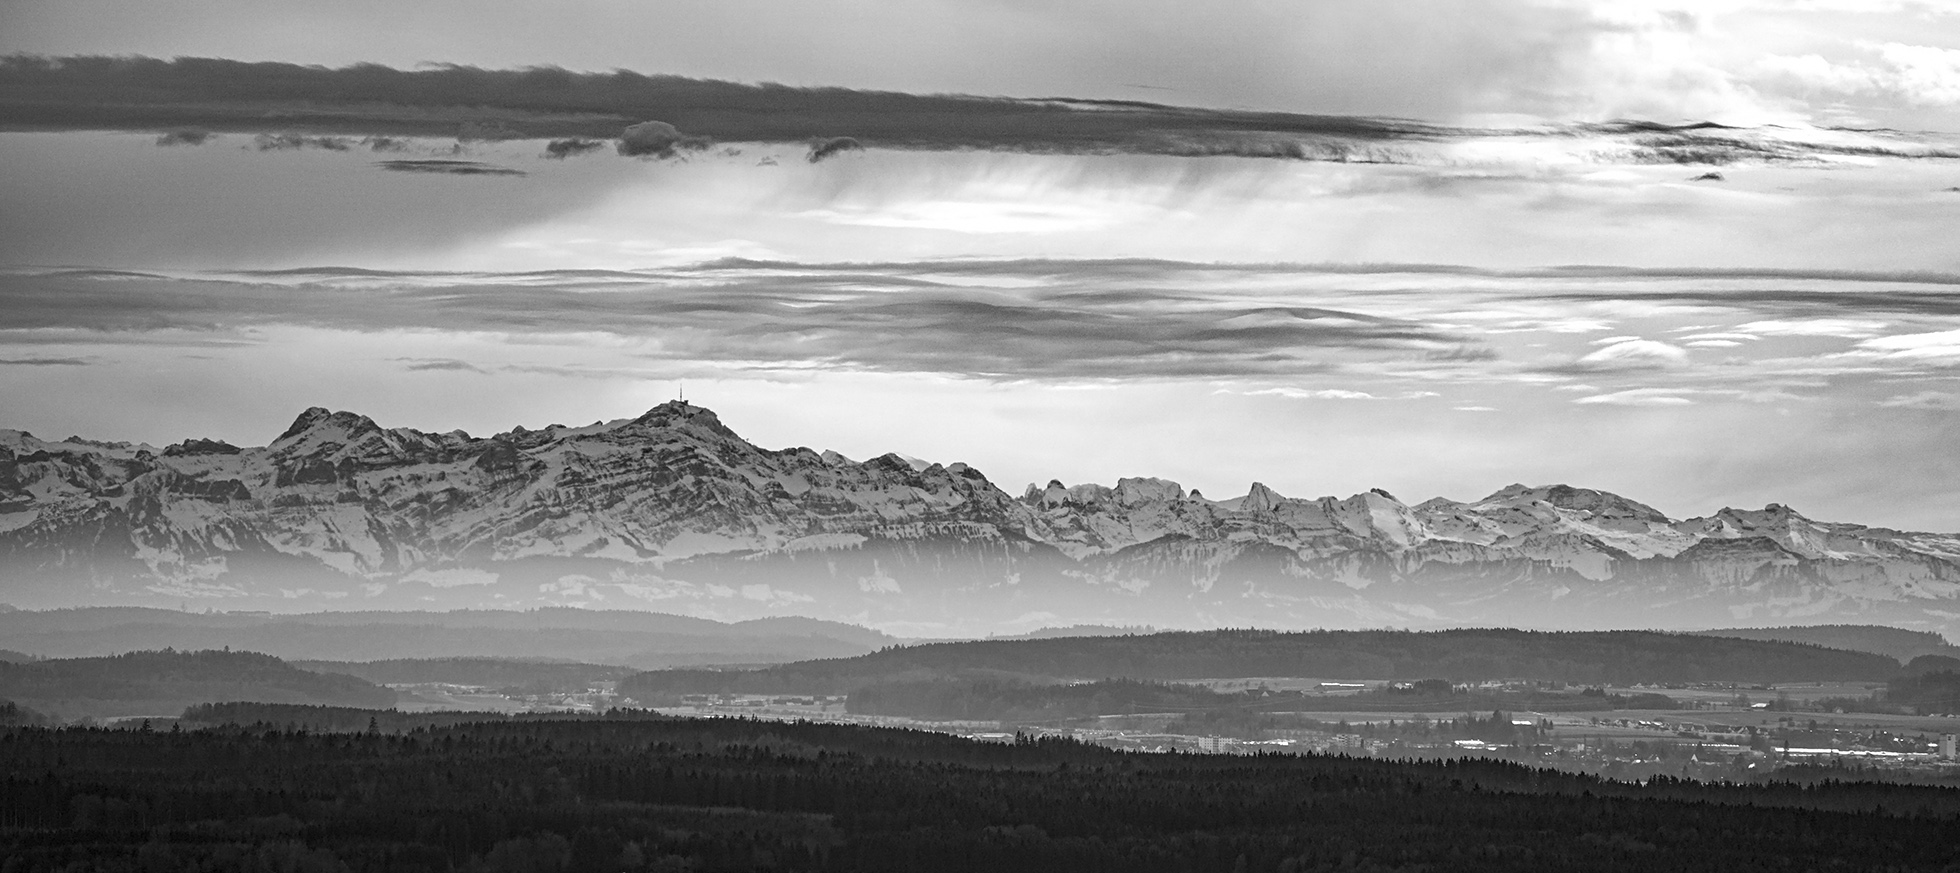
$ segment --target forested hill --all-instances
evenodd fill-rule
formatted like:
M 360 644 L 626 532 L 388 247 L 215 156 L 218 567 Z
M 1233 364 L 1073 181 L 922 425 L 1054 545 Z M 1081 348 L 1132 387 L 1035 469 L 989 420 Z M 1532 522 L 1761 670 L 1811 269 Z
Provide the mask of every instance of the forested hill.
M 354 676 L 308 672 L 262 653 L 216 651 L 181 652 L 164 650 L 135 652 L 111 657 L 55 659 L 23 664 L 0 663 L 0 697 L 64 718 L 134 715 L 173 715 L 194 704 L 224 701 L 252 701 L 382 707 L 394 705 L 396 693 Z
M 456 658 L 394 659 L 367 661 L 293 661 L 294 666 L 310 671 L 355 676 L 377 684 L 447 683 L 493 687 L 530 686 L 562 690 L 578 690 L 602 681 L 616 680 L 634 672 L 631 668 L 600 664 L 553 662 L 482 657 L 460 657 Z
M 1922 655 L 1932 654 L 1960 656 L 1960 647 L 1953 646 L 1941 634 L 1929 631 L 1914 631 L 1886 626 L 1835 624 L 1829 625 L 1776 627 L 1768 628 L 1727 628 L 1696 632 L 1704 635 L 1748 639 L 1806 643 L 1833 648 L 1881 654 L 1906 662 Z
M 1485 760 L 1406 762 L 1327 756 L 1138 755 L 1053 739 L 983 744 L 926 732 L 729 719 L 677 720 L 622 713 L 609 717 L 533 717 L 389 732 L 321 733 L 270 725 L 183 731 L 12 729 L 0 733 L 0 850 L 8 873 L 78 870 L 491 871 L 791 871 L 851 873 L 1184 873 L 1362 871 L 1763 873 L 1800 870 L 1950 871 L 1960 854 L 1951 836 L 1960 817 L 1960 793 L 1949 788 L 1851 783 L 1712 785 L 1660 777 L 1633 785 Z
M 1733 681 L 1756 683 L 1807 681 L 1885 681 L 1900 672 L 1899 662 L 1881 655 L 1790 643 L 1644 631 L 1544 632 L 1503 629 L 1464 629 L 1429 632 L 1228 630 L 1099 637 L 954 642 L 889 648 L 859 657 L 799 662 L 755 671 L 664 670 L 637 674 L 621 682 L 620 691 L 631 696 L 664 692 L 845 693 L 870 682 L 908 675 L 986 671 L 1065 679 L 1127 678 L 1161 680 L 1236 677 L 1313 677 L 1331 679 L 1446 679 L 1466 681 L 1506 678 L 1591 683 Z

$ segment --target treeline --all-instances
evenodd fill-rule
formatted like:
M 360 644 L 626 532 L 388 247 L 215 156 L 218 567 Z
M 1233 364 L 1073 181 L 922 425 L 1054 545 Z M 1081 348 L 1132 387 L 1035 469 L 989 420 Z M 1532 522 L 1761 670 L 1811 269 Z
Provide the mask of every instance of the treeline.
M 397 734 L 292 732 L 264 724 L 183 732 L 18 728 L 0 731 L 0 851 L 9 873 L 67 870 L 624 871 L 1187 871 L 1424 870 L 1759 871 L 1813 869 L 1943 870 L 1960 859 L 1950 835 L 1960 819 L 1960 790 L 1851 784 L 1720 786 L 1660 778 L 1636 786 L 1488 761 L 1400 762 L 1316 756 L 1135 755 L 1054 739 L 978 744 L 943 735 L 836 725 L 672 719 L 622 713 L 607 717 L 491 721 Z
M 1256 738 L 1282 724 L 1268 716 L 1272 713 L 1347 712 L 1363 711 L 1453 713 L 1513 708 L 1552 712 L 1621 709 L 1673 709 L 1678 702 L 1660 694 L 1609 694 L 1602 689 L 1506 691 L 1472 690 L 1445 680 L 1420 680 L 1409 688 L 1379 688 L 1356 694 L 1328 695 L 1257 688 L 1228 694 L 1197 685 L 1125 679 L 1084 682 L 1036 682 L 1012 676 L 964 674 L 912 676 L 867 684 L 849 692 L 845 709 L 854 714 L 898 716 L 937 721 L 981 720 L 1025 724 L 1047 724 L 1099 716 L 1150 713 L 1180 713 L 1183 724 L 1211 728 L 1207 732 Z
M 1901 676 L 1889 682 L 1885 689 L 1872 697 L 1869 706 L 1844 707 L 1848 709 L 1918 714 L 1960 713 L 1960 672 L 1940 671 Z
M 256 653 L 217 651 L 180 652 L 166 649 L 92 658 L 52 659 L 28 663 L 0 663 L 0 697 L 63 717 L 173 713 L 195 703 L 228 700 L 250 700 L 374 707 L 393 706 L 396 693 L 353 676 L 308 672 L 271 656 Z
M 1899 662 L 1881 655 L 1782 642 L 1639 631 L 1543 632 L 1502 629 L 1464 629 L 1429 632 L 1224 630 L 1109 637 L 971 641 L 888 648 L 860 657 L 800 662 L 754 671 L 668 670 L 637 674 L 621 681 L 620 692 L 647 701 L 665 693 L 790 693 L 845 694 L 871 683 L 902 679 L 907 673 L 944 675 L 982 670 L 1027 676 L 1073 679 L 1122 678 L 1156 680 L 1238 677 L 1288 677 L 1481 680 L 1507 678 L 1586 684 L 1723 681 L 1762 683 L 1809 681 L 1880 681 L 1898 674 Z
M 287 731 L 338 733 L 381 732 L 396 734 L 495 720 L 546 720 L 547 714 L 517 714 L 447 710 L 423 712 L 403 712 L 398 710 L 319 705 L 243 702 L 201 703 L 186 708 L 180 718 L 184 724 L 195 727 L 216 727 L 228 725 L 257 725 Z M 581 716 L 551 712 L 549 720 L 564 720 Z
M 1082 683 L 1038 684 L 1010 677 L 986 676 L 958 676 L 896 680 L 866 685 L 852 692 L 847 698 L 846 711 L 857 714 L 902 716 L 931 720 L 980 720 L 1022 722 L 1055 721 L 1126 712 L 1191 712 L 1257 703 L 1251 695 L 1218 693 L 1204 687 L 1122 679 Z
M 1832 624 L 1759 628 L 1729 628 L 1693 632 L 1704 635 L 1763 640 L 1775 640 L 1819 645 L 1832 648 L 1883 654 L 1904 662 L 1925 654 L 1960 655 L 1960 648 L 1953 647 L 1939 632 L 1915 631 L 1879 625 Z

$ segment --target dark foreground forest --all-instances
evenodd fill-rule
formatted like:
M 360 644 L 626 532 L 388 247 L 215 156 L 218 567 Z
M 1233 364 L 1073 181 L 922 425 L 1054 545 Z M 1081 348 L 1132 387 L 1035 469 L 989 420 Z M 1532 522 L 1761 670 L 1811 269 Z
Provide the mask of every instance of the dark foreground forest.
M 1410 763 L 1314 756 L 1138 755 L 1050 739 L 991 744 L 914 731 L 737 720 L 690 720 L 617 713 L 606 717 L 531 718 L 430 726 L 408 731 L 307 732 L 268 722 L 196 731 L 13 728 L 0 734 L 0 871 L 702 871 L 1303 871 L 1307 870 L 1634 871 L 1960 870 L 1960 790 L 1834 782 L 1733 786 L 1668 781 L 1633 786 L 1485 761 Z

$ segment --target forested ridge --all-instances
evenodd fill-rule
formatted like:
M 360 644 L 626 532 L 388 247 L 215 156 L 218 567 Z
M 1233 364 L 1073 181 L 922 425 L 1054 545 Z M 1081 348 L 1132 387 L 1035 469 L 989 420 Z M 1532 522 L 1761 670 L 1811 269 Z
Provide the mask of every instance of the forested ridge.
M 1505 678 L 1592 684 L 1655 682 L 1738 681 L 1756 683 L 1808 681 L 1883 681 L 1899 673 L 1900 663 L 1886 656 L 1795 643 L 1641 631 L 1546 632 L 1499 629 L 1464 629 L 1439 631 L 1308 631 L 1226 630 L 1095 637 L 955 642 L 889 648 L 857 657 L 799 662 L 758 670 L 661 670 L 633 675 L 621 681 L 620 693 L 646 699 L 664 693 L 848 693 L 873 682 L 984 670 L 1024 676 L 1081 679 L 1117 678 L 1159 680 L 1235 677 L 1289 677 L 1478 680 Z
M 25 663 L 0 663 L 0 698 L 65 716 L 128 714 L 130 706 L 154 714 L 174 713 L 191 704 L 216 700 L 250 700 L 388 707 L 397 700 L 394 692 L 353 676 L 308 672 L 268 655 L 249 652 L 155 650 L 104 657 L 54 659 Z
M 920 732 L 824 724 L 678 719 L 619 712 L 606 716 L 499 720 L 407 732 L 313 733 L 264 724 L 185 732 L 23 728 L 0 730 L 0 851 L 7 873 L 53 870 L 580 870 L 1040 871 L 1563 870 L 1629 871 L 1944 870 L 1959 861 L 1960 790 L 1842 783 L 1721 786 L 1664 779 L 1636 786 L 1488 761 L 1400 762 L 1320 756 L 1138 755 L 1054 739 L 991 744 Z
M 448 683 L 495 687 L 581 688 L 597 682 L 615 680 L 635 672 L 632 668 L 601 664 L 550 662 L 487 657 L 457 657 L 453 658 L 391 659 L 368 661 L 335 661 L 301 660 L 289 662 L 296 667 L 315 672 L 355 676 L 376 684 Z

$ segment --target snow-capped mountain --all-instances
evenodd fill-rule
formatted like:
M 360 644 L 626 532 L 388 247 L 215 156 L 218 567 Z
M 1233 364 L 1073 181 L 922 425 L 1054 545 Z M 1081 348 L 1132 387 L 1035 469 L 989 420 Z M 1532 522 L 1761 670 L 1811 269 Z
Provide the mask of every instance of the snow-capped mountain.
M 248 449 L 196 438 L 166 448 L 0 432 L 0 597 L 19 606 L 143 603 L 249 609 L 524 607 L 546 605 L 632 606 L 726 618 L 792 613 L 925 631 L 979 631 L 1055 622 L 1349 626 L 1470 624 L 1681 627 L 1859 620 L 1938 629 L 1960 628 L 1960 535 L 1912 533 L 1814 521 L 1780 504 L 1678 521 L 1620 495 L 1579 488 L 1510 486 L 1480 500 L 1405 503 L 1380 489 L 1345 498 L 1288 498 L 1256 482 L 1244 496 L 1215 501 L 1160 478 L 1121 479 L 1115 486 L 1049 484 L 1012 497 L 966 464 L 938 465 L 895 453 L 859 462 L 830 451 L 758 449 L 704 408 L 672 401 L 634 419 L 479 436 L 383 428 L 363 415 L 310 408 L 268 446 Z

